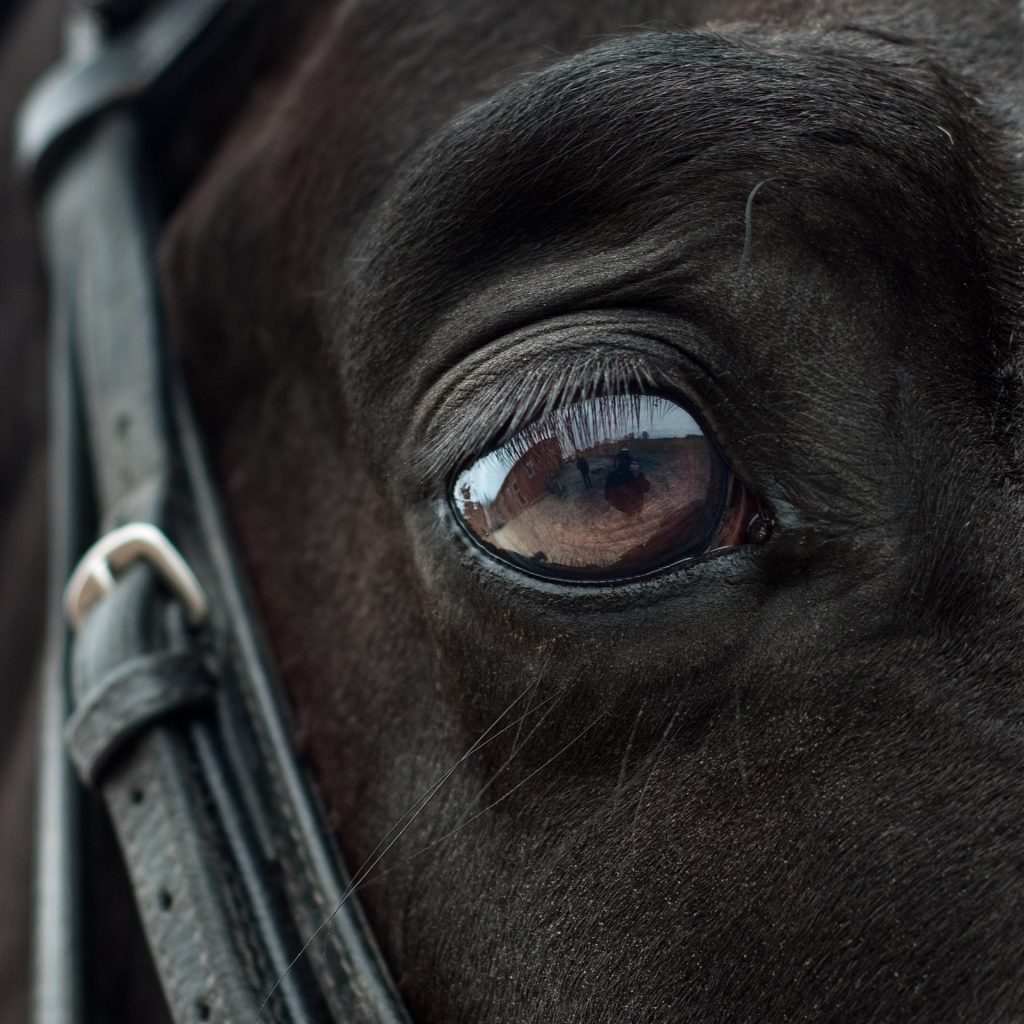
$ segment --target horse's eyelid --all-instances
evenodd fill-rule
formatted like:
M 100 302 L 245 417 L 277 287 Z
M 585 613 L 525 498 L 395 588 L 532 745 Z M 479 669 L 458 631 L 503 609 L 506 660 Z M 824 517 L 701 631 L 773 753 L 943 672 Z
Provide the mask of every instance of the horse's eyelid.
M 646 390 L 657 386 L 655 374 L 637 360 L 602 358 L 580 363 L 579 353 L 551 353 L 547 361 L 522 374 L 510 373 L 507 383 L 496 388 L 491 383 L 480 392 L 472 393 L 451 414 L 451 399 L 443 403 L 428 423 L 427 429 L 417 432 L 428 441 L 421 448 L 417 468 L 424 478 L 447 479 L 467 462 L 506 442 L 518 431 L 569 403 L 600 395 Z M 440 425 L 431 430 L 430 423 Z

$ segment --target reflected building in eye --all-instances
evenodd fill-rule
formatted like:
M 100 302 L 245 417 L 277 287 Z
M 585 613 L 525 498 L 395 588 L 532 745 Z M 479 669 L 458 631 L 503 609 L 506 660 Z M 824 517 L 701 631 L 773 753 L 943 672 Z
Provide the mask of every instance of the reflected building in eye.
M 566 463 L 558 441 L 552 437 L 546 437 L 535 443 L 522 454 L 507 472 L 497 492 L 491 500 L 473 501 L 473 488 L 466 482 L 461 489 L 462 500 L 461 507 L 463 518 L 482 536 L 488 536 L 522 513 L 527 508 L 557 487 L 556 482 Z

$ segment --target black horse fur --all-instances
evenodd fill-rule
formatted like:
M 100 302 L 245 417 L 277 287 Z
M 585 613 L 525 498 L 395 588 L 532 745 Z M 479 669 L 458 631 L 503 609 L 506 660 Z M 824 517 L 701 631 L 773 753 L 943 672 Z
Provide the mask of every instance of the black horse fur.
M 333 829 L 353 868 L 361 865 L 421 794 L 486 733 L 490 740 L 464 762 L 369 873 L 360 895 L 414 1019 L 421 1022 L 1004 1022 L 1024 1016 L 1022 645 L 1024 546 L 1020 529 L 1021 15 L 1015 3 L 589 3 L 321 1 L 293 18 L 174 213 L 162 243 L 163 285 L 170 317 L 293 711 L 296 743 L 314 772 Z M 770 541 L 630 584 L 589 589 L 538 582 L 489 559 L 462 539 L 443 500 L 454 470 L 558 395 L 653 381 L 698 406 L 736 472 L 776 518 Z M 25 197 L 4 177 L 4 339 L 5 418 L 26 409 L 3 439 L 3 676 L 13 714 L 4 720 L 1 965 L 7 1021 L 21 1019 L 27 881 L 30 659 L 38 640 L 39 489 L 42 304 L 30 260 Z M 7 19 L 4 68 L 46 64 L 14 43 L 53 4 L 23 1 Z M 4 114 L 27 79 L 4 76 Z

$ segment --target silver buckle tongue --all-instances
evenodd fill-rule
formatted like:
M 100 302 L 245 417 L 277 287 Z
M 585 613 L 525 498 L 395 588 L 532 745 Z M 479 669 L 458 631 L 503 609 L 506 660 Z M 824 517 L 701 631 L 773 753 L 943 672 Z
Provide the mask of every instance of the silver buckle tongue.
M 115 587 L 117 574 L 141 557 L 152 564 L 163 581 L 184 605 L 188 621 L 193 625 L 200 625 L 205 618 L 208 608 L 207 598 L 197 578 L 181 554 L 160 529 L 150 523 L 132 522 L 108 532 L 86 551 L 71 576 L 64 591 L 64 609 L 72 627 L 78 630 L 91 607 Z

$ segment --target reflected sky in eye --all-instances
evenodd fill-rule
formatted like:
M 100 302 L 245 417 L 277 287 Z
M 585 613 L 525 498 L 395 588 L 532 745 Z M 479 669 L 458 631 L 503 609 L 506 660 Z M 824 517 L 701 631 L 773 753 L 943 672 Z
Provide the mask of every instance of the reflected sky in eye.
M 595 397 L 567 405 L 517 431 L 505 444 L 475 461 L 458 475 L 450 498 L 465 526 L 490 551 L 530 571 L 555 578 L 607 578 L 644 572 L 703 549 L 716 532 L 727 492 L 728 469 L 693 416 L 677 402 L 662 396 L 627 394 Z
M 666 438 L 703 437 L 703 432 L 690 413 L 672 401 L 658 396 L 612 395 L 580 402 L 526 429 L 505 445 L 479 459 L 459 475 L 456 482 L 456 495 L 481 503 L 492 502 L 524 451 L 548 437 L 555 442 L 563 459 L 568 459 L 577 452 L 630 438 Z M 525 435 L 531 440 L 525 446 L 519 438 Z

